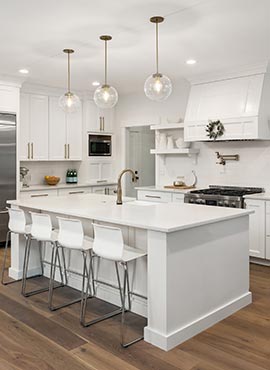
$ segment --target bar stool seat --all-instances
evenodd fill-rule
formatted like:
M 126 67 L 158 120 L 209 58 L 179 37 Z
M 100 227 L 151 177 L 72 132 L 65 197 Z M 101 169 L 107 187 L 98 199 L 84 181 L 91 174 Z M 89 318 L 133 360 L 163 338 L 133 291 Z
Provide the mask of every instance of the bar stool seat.
M 122 259 L 118 262 L 129 262 L 131 261 L 147 255 L 148 254 L 144 251 L 137 248 L 134 248 L 130 246 L 126 245 L 125 244 L 123 250 L 123 254 Z
M 7 252 L 9 240 L 11 234 L 20 235 L 24 236 L 26 239 L 26 244 L 27 244 L 31 229 L 31 224 L 27 224 L 25 215 L 24 211 L 18 208 L 7 208 L 8 210 L 9 216 L 9 220 L 8 227 L 9 229 L 6 236 L 6 240 L 5 247 L 3 263 L 2 267 L 1 280 L 2 285 L 6 285 L 14 283 L 21 280 L 21 279 L 10 281 L 5 281 L 4 278 L 5 270 L 6 266 Z
M 88 284 L 90 285 L 90 278 L 89 276 L 90 270 L 87 269 L 87 257 L 88 255 L 91 262 L 91 253 L 93 246 L 93 239 L 90 237 L 84 235 L 82 224 L 80 220 L 76 219 L 72 219 L 60 217 L 57 217 L 59 224 L 59 232 L 57 236 L 57 241 L 53 248 L 53 258 L 52 269 L 50 278 L 49 301 L 49 308 L 53 311 L 73 304 L 78 302 L 82 302 L 82 299 L 85 288 L 85 276 L 87 279 Z M 69 250 L 78 251 L 82 253 L 83 259 L 83 270 L 81 275 L 83 276 L 82 283 L 82 290 L 81 297 L 77 299 L 55 306 L 53 302 L 54 282 L 55 276 L 56 256 L 59 248 Z M 67 268 L 65 262 L 64 255 L 63 251 L 64 271 L 66 278 L 66 285 L 67 283 Z M 92 289 L 89 285 L 87 291 L 92 291 Z M 92 293 L 91 295 L 88 297 L 92 297 Z M 93 275 L 92 278 L 93 281 Z
M 22 288 L 21 292 L 23 296 L 28 297 L 40 293 L 44 292 L 49 290 L 49 286 L 45 288 L 42 288 L 26 292 L 26 285 L 28 270 L 29 263 L 30 253 L 31 248 L 34 248 L 32 241 L 37 241 L 39 245 L 40 262 L 41 270 L 41 276 L 44 276 L 44 271 L 42 253 L 42 243 L 46 242 L 53 247 L 56 243 L 58 238 L 58 230 L 53 230 L 50 216 L 47 214 L 30 212 L 32 220 L 30 231 L 26 245 L 25 252 L 23 268 Z M 64 281 L 61 266 L 60 256 L 57 250 L 57 258 L 59 263 L 59 267 L 61 278 L 61 282 L 60 286 L 64 286 Z M 50 264 L 52 270 L 52 253 L 51 256 L 51 260 Z

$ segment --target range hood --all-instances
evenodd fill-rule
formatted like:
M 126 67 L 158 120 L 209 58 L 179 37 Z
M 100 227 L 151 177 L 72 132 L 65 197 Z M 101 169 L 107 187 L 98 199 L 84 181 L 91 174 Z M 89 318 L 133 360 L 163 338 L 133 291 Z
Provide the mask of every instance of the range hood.
M 207 134 L 206 127 L 210 120 L 215 121 L 220 120 L 225 129 L 224 134 L 216 139 L 220 141 L 237 140 L 270 140 L 270 76 L 267 70 L 266 63 L 264 66 L 227 77 L 213 79 L 206 81 L 192 83 L 184 123 L 184 133 L 186 141 L 212 141 Z

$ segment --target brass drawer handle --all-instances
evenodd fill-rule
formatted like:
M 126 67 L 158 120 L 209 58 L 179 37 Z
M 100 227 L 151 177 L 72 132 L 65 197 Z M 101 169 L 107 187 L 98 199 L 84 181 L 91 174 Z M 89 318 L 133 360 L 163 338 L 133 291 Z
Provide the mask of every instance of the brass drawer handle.
M 159 196 L 145 195 L 146 198 L 150 198 L 161 199 L 161 197 Z
M 70 191 L 69 194 L 80 194 L 86 192 L 84 191 Z
M 32 194 L 31 197 L 44 197 L 48 196 L 48 194 Z

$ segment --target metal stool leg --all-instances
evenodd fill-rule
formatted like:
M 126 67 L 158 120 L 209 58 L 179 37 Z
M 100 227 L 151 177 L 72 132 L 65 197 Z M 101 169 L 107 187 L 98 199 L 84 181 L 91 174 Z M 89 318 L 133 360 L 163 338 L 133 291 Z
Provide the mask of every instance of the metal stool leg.
M 129 342 L 125 342 L 125 314 L 127 310 L 126 311 L 125 304 L 125 298 L 127 294 L 128 299 L 129 311 L 131 307 L 130 295 L 129 278 L 128 271 L 128 267 L 127 263 L 123 263 L 124 273 L 123 295 L 122 315 L 121 320 L 121 344 L 123 348 L 126 348 L 133 344 L 138 342 L 144 339 L 144 336 L 141 336 Z
M 11 233 L 12 232 L 8 231 L 6 236 L 6 240 L 4 253 L 4 257 L 2 269 L 1 276 L 1 282 L 3 285 L 7 285 L 8 284 L 13 283 L 13 281 L 11 282 L 6 282 L 4 281 L 4 277 L 6 265 L 7 254 L 8 248 L 9 236 L 10 238 Z
M 28 241 L 28 243 L 26 243 L 26 247 L 24 261 L 23 273 L 22 286 L 22 294 L 24 297 L 28 297 L 41 293 L 48 291 L 49 291 L 49 287 L 41 288 L 28 292 L 26 292 L 26 283 L 29 278 L 27 276 L 29 261 L 30 256 L 31 244 L 32 239 L 29 236 Z M 64 286 L 61 266 L 60 259 L 58 254 L 55 255 L 58 259 L 61 278 L 61 284 L 54 288 L 58 288 Z M 42 256 L 40 253 L 41 270 L 44 271 L 42 267 L 43 267 L 43 263 Z M 43 274 L 41 275 L 37 275 L 30 278 L 33 278 L 39 276 L 43 276 Z M 51 270 L 52 268 L 52 260 L 51 262 Z M 50 244 L 53 245 L 53 243 Z M 53 250 L 52 253 L 53 255 Z
M 54 287 L 55 274 L 56 270 L 56 266 L 57 256 L 58 256 L 60 262 L 59 252 L 59 248 L 63 248 L 55 244 L 53 248 L 54 252 L 54 255 L 52 259 L 52 265 L 50 277 L 49 290 L 49 308 L 52 312 L 53 311 L 69 306 L 73 304 L 81 301 L 81 297 L 71 301 L 55 306 L 53 304 L 53 293 L 55 288 L 57 288 L 58 287 Z M 63 262 L 64 266 L 64 273 L 67 280 L 65 257 Z M 64 258 L 64 253 L 63 256 Z

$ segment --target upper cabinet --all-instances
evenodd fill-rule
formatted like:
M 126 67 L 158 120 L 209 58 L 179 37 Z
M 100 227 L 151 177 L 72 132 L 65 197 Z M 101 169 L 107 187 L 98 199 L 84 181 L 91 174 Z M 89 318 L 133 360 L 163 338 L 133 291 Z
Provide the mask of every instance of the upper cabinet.
M 20 119 L 20 160 L 82 160 L 82 115 L 81 111 L 74 113 L 66 114 L 59 108 L 58 101 L 58 97 L 50 97 L 43 95 L 21 94 Z
M 82 160 L 82 115 L 81 110 L 75 113 L 67 114 L 61 110 L 58 104 L 58 97 L 50 97 L 49 100 L 49 160 Z
M 98 108 L 92 100 L 86 100 L 84 103 L 84 116 L 86 121 L 87 127 L 87 131 L 94 132 L 112 132 L 113 128 L 114 116 L 114 109 L 102 109 Z
M 270 97 L 270 83 L 268 75 L 264 73 L 260 73 L 251 75 L 192 85 L 185 118 L 185 141 L 206 141 L 210 140 L 206 132 L 206 127 L 210 119 L 213 121 L 220 120 L 223 124 L 225 128 L 224 134 L 217 140 L 267 139 L 270 139 L 269 119 L 270 115 L 270 108 L 268 111 L 265 103 Z
M 43 95 L 39 95 L 21 94 L 21 103 L 20 126 L 20 160 L 48 160 L 49 156 L 48 153 L 48 97 Z

